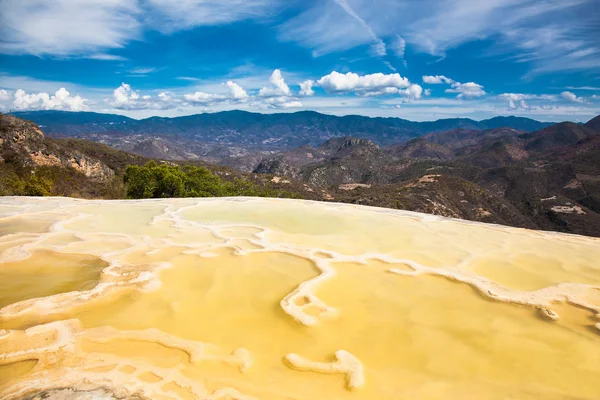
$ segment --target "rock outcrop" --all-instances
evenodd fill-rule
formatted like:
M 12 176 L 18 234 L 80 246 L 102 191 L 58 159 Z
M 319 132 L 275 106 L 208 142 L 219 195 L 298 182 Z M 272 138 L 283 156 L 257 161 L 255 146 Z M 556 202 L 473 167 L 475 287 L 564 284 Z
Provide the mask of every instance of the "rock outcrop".
M 50 139 L 45 138 L 42 132 L 36 124 L 10 115 L 0 115 L 0 162 L 16 161 L 24 167 L 36 168 L 41 166 L 52 167 L 72 168 L 93 180 L 100 181 L 106 181 L 114 178 L 114 171 L 101 161 L 89 157 L 78 151 L 68 151 Z

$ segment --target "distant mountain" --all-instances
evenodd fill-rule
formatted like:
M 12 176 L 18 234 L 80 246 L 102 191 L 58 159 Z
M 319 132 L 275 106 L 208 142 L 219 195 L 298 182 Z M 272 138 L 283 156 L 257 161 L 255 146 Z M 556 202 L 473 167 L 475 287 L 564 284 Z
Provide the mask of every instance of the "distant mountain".
M 125 198 L 126 194 L 125 172 L 129 165 L 142 165 L 148 163 L 150 159 L 124 152 L 100 143 L 72 138 L 50 138 L 45 136 L 35 123 L 12 116 L 0 113 L 0 196 L 64 196 L 90 198 Z M 199 162 L 181 162 L 165 161 L 159 159 L 158 163 L 167 163 L 171 165 L 192 165 L 205 167 L 213 174 L 206 179 L 232 183 L 234 192 L 240 195 L 267 195 L 323 200 L 329 197 L 326 191 L 315 191 L 302 182 L 293 182 L 287 181 L 285 186 L 278 185 L 267 176 L 240 172 L 233 169 Z M 174 149 L 164 147 L 161 143 L 152 143 L 145 143 L 158 157 Z
M 475 130 L 470 120 L 451 120 L 461 128 L 426 134 L 400 144 L 382 147 L 371 139 L 346 135 L 327 139 L 315 146 L 307 144 L 282 151 L 267 150 L 251 151 L 241 145 L 233 146 L 218 142 L 209 144 L 186 138 L 179 134 L 159 135 L 115 132 L 91 133 L 89 137 L 160 158 L 171 158 L 167 163 L 204 165 L 221 179 L 240 185 L 240 189 L 265 188 L 272 193 L 307 199 L 343 202 L 404 209 L 460 218 L 538 229 L 554 230 L 600 237 L 600 131 L 596 127 L 597 118 L 585 124 L 560 123 L 531 132 L 506 127 Z M 118 150 L 100 143 L 71 138 L 46 138 L 36 124 L 0 114 L 0 194 L 56 195 L 121 198 L 125 195 L 126 183 L 123 179 L 126 166 L 144 164 L 148 159 Z M 119 120 L 109 116 L 105 126 L 135 124 L 136 120 Z M 83 125 L 95 123 L 94 115 L 82 114 Z M 206 164 L 207 158 L 238 169 Z M 241 119 L 264 118 L 248 113 L 238 113 Z M 307 113 L 290 114 L 291 119 L 305 120 Z M 317 125 L 322 114 L 308 113 Z M 332 119 L 341 125 L 348 123 L 348 118 Z M 230 119 L 229 112 L 211 117 Z M 372 119 L 360 119 L 363 123 L 373 123 Z M 308 125 L 302 129 L 324 129 Z M 448 127 L 448 120 L 439 126 Z M 192 156 L 200 160 L 189 161 Z M 232 126 L 230 121 L 223 126 Z
M 434 160 L 445 161 L 455 158 L 452 149 L 446 146 L 426 140 L 422 137 L 411 140 L 405 143 L 394 145 L 387 147 L 387 152 L 399 158 L 407 158 L 429 160 Z
M 575 124 L 571 122 L 565 122 L 553 125 L 538 131 L 523 135 L 529 142 L 525 148 L 529 151 L 544 152 L 559 149 L 568 146 L 572 146 L 586 138 L 596 135 L 596 131 L 584 125 Z
M 311 185 L 331 191 L 333 186 L 346 191 L 338 199 L 362 204 L 392 206 L 397 202 L 408 209 L 486 221 L 600 236 L 600 130 L 591 129 L 595 124 L 582 125 L 566 122 L 527 133 L 510 128 L 499 128 L 476 130 L 463 128 L 427 134 L 407 142 L 381 148 L 367 140 L 347 137 L 331 139 L 316 148 L 325 150 L 320 157 L 311 156 L 313 160 L 301 159 L 290 155 L 305 152 L 299 149 L 282 152 L 262 161 L 257 173 L 269 173 L 303 180 Z
M 585 127 L 594 131 L 596 131 L 600 132 L 600 116 L 597 116 L 589 121 L 585 124 L 584 125 Z
M 231 111 L 199 114 L 172 118 L 154 117 L 138 120 L 118 115 L 82 112 L 44 111 L 14 112 L 15 116 L 30 120 L 38 124 L 45 133 L 51 136 L 71 136 L 94 139 L 100 135 L 115 137 L 125 137 L 133 135 L 155 136 L 170 140 L 175 137 L 179 139 L 210 144 L 220 144 L 258 150 L 281 150 L 294 148 L 306 144 L 316 146 L 331 138 L 343 136 L 349 136 L 371 140 L 375 143 L 383 146 L 404 142 L 427 133 L 455 129 L 481 130 L 502 127 L 506 127 L 526 132 L 538 130 L 551 125 L 530 119 L 517 117 L 498 117 L 481 121 L 460 118 L 454 119 L 445 119 L 428 122 L 414 122 L 398 118 L 373 118 L 355 115 L 341 116 L 326 115 L 311 111 L 304 111 L 293 113 L 259 114 L 242 111 Z

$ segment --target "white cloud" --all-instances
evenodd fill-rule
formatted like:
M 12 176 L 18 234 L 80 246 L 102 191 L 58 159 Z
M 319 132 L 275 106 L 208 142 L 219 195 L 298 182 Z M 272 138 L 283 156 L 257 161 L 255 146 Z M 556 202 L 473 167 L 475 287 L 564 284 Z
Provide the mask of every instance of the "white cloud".
M 122 108 L 127 108 L 126 106 L 134 102 L 140 98 L 139 93 L 132 90 L 130 84 L 122 83 L 119 87 L 114 90 L 113 95 L 113 99 L 114 99 L 111 103 L 114 107 L 119 108 L 124 107 Z
M 258 95 L 262 97 L 287 96 L 291 96 L 291 91 L 289 87 L 286 83 L 279 69 L 275 69 L 270 78 L 270 82 L 276 87 L 272 88 L 268 87 L 264 87 L 259 91 Z
M 155 70 L 156 72 L 156 68 L 152 67 L 137 67 L 132 69 L 128 71 L 133 74 L 142 74 L 142 75 L 154 72 Z
M 299 94 L 303 96 L 310 96 L 314 95 L 315 91 L 311 88 L 314 86 L 315 82 L 312 80 L 308 80 L 304 81 L 299 84 L 301 90 L 300 90 Z
M 164 92 L 160 92 L 157 96 L 160 100 L 165 101 L 171 101 L 172 99 L 172 97 L 168 95 L 168 94 Z
M 514 109 L 521 108 L 528 109 L 532 108 L 527 105 L 526 100 L 540 100 L 553 101 L 557 100 L 557 96 L 544 94 L 539 95 L 533 94 L 511 93 L 504 93 L 497 96 L 497 99 L 504 100 L 508 102 L 508 109 Z
M 164 92 L 160 92 L 157 96 L 145 95 L 141 96 L 139 92 L 132 89 L 130 85 L 123 82 L 118 88 L 114 89 L 112 99 L 106 99 L 106 102 L 116 109 L 123 110 L 142 110 L 146 109 L 165 110 L 177 107 L 180 102 L 179 100 L 173 98 Z
M 504 93 L 497 96 L 498 99 L 503 100 L 507 100 L 520 101 L 526 99 L 549 100 L 556 100 L 558 96 L 554 95 L 542 94 L 541 95 L 533 94 L 511 93 Z
M 84 57 L 86 58 L 95 60 L 108 61 L 125 61 L 128 59 L 126 58 L 121 56 L 104 53 L 97 53 Z
M 569 102 L 582 103 L 584 102 L 584 99 L 581 97 L 576 96 L 574 93 L 567 91 L 565 91 L 561 93 L 561 97 Z
M 303 103 L 298 100 L 285 96 L 279 96 L 277 97 L 271 97 L 258 99 L 258 101 L 254 102 L 253 105 L 260 108 L 285 108 L 283 109 L 292 108 L 299 108 L 303 107 Z
M 424 95 L 426 96 L 430 96 L 431 94 L 431 89 L 427 89 L 424 91 Z
M 243 100 L 248 98 L 249 97 L 246 91 L 240 86 L 234 82 L 229 80 L 226 84 L 228 87 L 230 91 L 231 95 L 232 98 L 238 100 Z
M 317 82 L 324 89 L 328 92 L 333 92 L 366 91 L 384 89 L 388 87 L 399 88 L 407 88 L 410 84 L 407 78 L 403 78 L 397 73 L 391 74 L 375 73 L 361 76 L 355 73 L 349 72 L 345 74 L 334 71 L 320 78 Z
M 398 73 L 388 74 L 378 73 L 365 75 L 361 76 L 355 73 L 349 72 L 344 74 L 333 71 L 333 72 L 320 78 L 317 82 L 321 87 L 329 93 L 338 93 L 353 92 L 360 95 L 370 96 L 399 94 L 411 98 L 417 99 L 421 97 L 422 89 L 420 85 L 410 83 L 408 79 L 400 76 Z
M 227 96 L 212 93 L 200 92 L 196 92 L 189 94 L 184 94 L 184 99 L 189 102 L 195 104 L 207 105 L 222 101 L 227 99 Z
M 57 55 L 61 56 L 85 53 L 95 55 L 98 60 L 98 50 L 121 47 L 130 40 L 139 36 L 141 26 L 136 18 L 138 11 L 138 0 L 52 0 L 24 0 L 20 1 L 0 0 L 0 53 L 12 54 Z
M 183 0 L 179 1 L 161 0 L 0 0 L 0 53 L 69 56 L 78 56 L 100 60 L 121 60 L 125 58 L 104 53 L 105 50 L 123 47 L 131 41 L 141 38 L 145 30 L 158 30 L 166 34 L 199 26 L 227 24 L 236 21 L 251 19 L 267 19 L 287 3 L 283 1 L 263 0 Z
M 394 52 L 397 57 L 403 60 L 403 61 L 405 68 L 407 64 L 405 57 L 406 45 L 406 41 L 402 36 L 398 35 L 393 39 L 393 40 L 390 45 L 390 46 Z
M 257 96 L 252 100 L 252 105 L 261 108 L 298 108 L 304 106 L 295 96 L 285 81 L 281 72 L 279 69 L 275 69 L 272 73 L 269 80 L 274 87 L 264 87 L 259 91 Z M 310 96 L 315 92 L 312 89 L 313 81 L 305 81 L 300 84 L 301 89 L 300 93 L 301 95 Z
M 508 103 L 508 110 L 512 110 L 523 109 L 528 110 L 526 109 L 531 109 L 533 108 L 529 106 L 524 99 L 519 100 L 516 104 L 514 100 L 509 98 Z
M 443 75 L 427 76 L 422 76 L 423 82 L 427 84 L 449 84 L 451 87 L 445 90 L 446 93 L 458 93 L 457 98 L 461 99 L 464 98 L 472 98 L 484 96 L 486 93 L 483 89 L 482 85 L 472 82 L 462 83 L 454 80 Z
M 570 90 L 587 90 L 600 91 L 600 87 L 590 86 L 582 86 L 576 87 L 572 86 L 568 86 L 564 88 Z
M 27 94 L 24 90 L 20 89 L 15 91 L 13 105 L 17 110 L 55 110 L 78 111 L 88 110 L 87 100 L 79 96 L 71 96 L 69 92 L 64 88 L 60 88 L 54 95 L 50 95 L 47 93 L 37 93 Z
M 559 95 L 545 94 L 533 94 L 511 93 L 504 93 L 495 97 L 498 99 L 508 101 L 508 110 L 523 109 L 527 109 L 531 110 L 540 109 L 551 109 L 554 107 L 552 106 L 541 102 L 543 101 L 548 102 L 548 101 L 555 102 L 562 100 L 566 100 L 573 103 L 585 103 L 585 98 L 577 97 L 574 93 L 568 92 L 563 92 Z M 530 100 L 536 105 L 530 106 L 526 100 Z
M 354 14 L 360 17 L 361 23 L 341 8 L 339 2 L 329 1 L 311 1 L 312 7 L 280 26 L 280 39 L 293 41 L 313 50 L 316 56 L 372 44 L 376 37 L 387 41 L 399 34 L 414 51 L 442 57 L 449 51 L 470 42 L 488 39 L 494 39 L 487 55 L 510 54 L 529 58 L 533 68 L 540 72 L 572 70 L 592 70 L 600 64 L 600 47 L 598 43 L 597 0 L 488 0 L 484 1 L 462 0 L 431 0 L 409 1 L 387 0 L 347 0 Z
M 193 82 L 201 80 L 198 78 L 192 77 L 180 76 L 179 76 L 174 79 L 180 80 L 189 81 Z
M 209 93 L 200 91 L 189 94 L 184 94 L 185 101 L 192 103 L 190 104 L 209 106 L 224 102 L 235 103 L 239 103 L 248 99 L 249 97 L 246 91 L 239 85 L 232 81 L 228 81 L 226 84 L 227 88 L 228 86 L 229 94 Z
M 220 25 L 242 20 L 255 19 L 262 19 L 275 12 L 280 8 L 281 3 L 271 0 L 181 0 L 177 1 L 167 0 L 147 0 L 146 5 L 151 16 L 147 22 L 157 30 L 169 33 L 175 31 L 201 26 Z
M 371 51 L 373 55 L 378 56 L 384 56 L 387 52 L 385 43 L 381 40 L 368 23 L 364 19 L 360 17 L 348 2 L 347 0 L 334 0 L 351 18 L 355 20 L 358 24 L 371 38 L 373 42 L 371 46 Z
M 386 0 L 387 4 L 373 4 L 373 0 L 338 1 L 321 1 L 311 2 L 312 6 L 279 26 L 279 36 L 281 40 L 295 42 L 313 50 L 313 56 L 320 56 L 334 52 L 343 51 L 359 46 L 370 46 L 370 53 L 374 56 L 381 56 L 386 54 L 387 50 L 382 38 L 387 34 L 381 30 L 381 22 L 389 15 L 393 15 L 400 10 L 399 4 L 395 5 L 393 0 Z M 382 10 L 388 11 L 384 17 Z
M 11 97 L 8 91 L 3 89 L 0 89 L 0 101 L 8 101 Z
M 450 89 L 445 90 L 446 93 L 458 93 L 457 98 L 468 98 L 481 97 L 487 93 L 483 90 L 483 86 L 473 82 L 463 83 L 457 82 L 453 82 Z
M 423 76 L 422 79 L 424 83 L 431 84 L 443 84 L 441 83 L 451 84 L 455 81 L 442 75 L 438 75 L 434 76 Z

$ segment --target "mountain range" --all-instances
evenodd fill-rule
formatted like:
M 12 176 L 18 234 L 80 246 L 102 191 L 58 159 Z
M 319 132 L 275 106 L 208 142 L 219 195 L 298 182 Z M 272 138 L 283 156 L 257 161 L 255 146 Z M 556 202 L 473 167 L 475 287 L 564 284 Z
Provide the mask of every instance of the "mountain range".
M 93 134 L 99 137 L 120 137 L 132 135 L 142 135 L 146 138 L 157 137 L 168 139 L 188 140 L 208 144 L 219 144 L 257 150 L 283 150 L 307 144 L 314 146 L 334 137 L 351 136 L 369 139 L 381 146 L 394 144 L 428 133 L 460 128 L 478 130 L 507 127 L 527 132 L 538 130 L 553 124 L 520 117 L 498 117 L 480 121 L 464 118 L 444 119 L 428 122 L 414 122 L 399 118 L 374 118 L 356 115 L 340 116 L 327 115 L 311 111 L 288 113 L 261 114 L 242 111 L 229 111 L 199 114 L 172 118 L 154 117 L 138 120 L 118 115 L 87 112 L 33 111 L 29 112 L 16 112 L 12 115 L 35 122 L 47 135 L 56 137 L 73 136 L 77 137 Z
M 312 113 L 280 114 L 264 124 L 272 133 L 260 133 L 257 125 L 252 128 L 233 128 L 231 121 L 221 132 L 212 124 L 216 140 L 237 132 L 239 139 L 235 146 L 214 142 L 202 142 L 187 134 L 124 133 L 115 129 L 93 134 L 77 127 L 105 126 L 119 122 L 118 116 L 87 113 L 36 112 L 35 124 L 12 116 L 1 116 L 0 169 L 28 180 L 41 174 L 54 182 L 46 193 L 88 197 L 120 198 L 124 196 L 123 171 L 128 164 L 141 165 L 154 158 L 173 164 L 192 163 L 205 166 L 224 179 L 251 182 L 287 196 L 318 200 L 344 202 L 410 210 L 479 221 L 531 228 L 600 236 L 600 116 L 584 124 L 571 123 L 543 124 L 536 121 L 510 118 L 495 121 L 445 120 L 421 124 L 418 131 L 405 130 L 405 135 L 376 130 L 376 122 L 363 120 L 362 128 L 353 129 L 341 122 L 347 117 L 333 117 Z M 317 142 L 297 140 L 288 134 L 279 134 L 288 145 L 265 147 L 241 144 L 244 134 L 249 142 L 275 133 L 274 119 L 290 116 L 290 121 L 281 120 L 282 132 L 312 130 L 328 138 Z M 36 193 L 38 181 L 32 188 L 14 188 L 0 179 L 0 193 Z M 319 119 L 339 121 L 325 130 L 322 125 L 313 126 L 304 118 L 313 114 Z M 255 114 L 233 112 L 220 114 L 223 120 L 239 115 L 254 120 Z M 393 125 L 420 124 L 402 120 L 375 119 Z M 136 154 L 114 149 L 103 144 L 74 138 L 93 139 Z M 180 119 L 150 119 L 170 122 L 179 127 Z M 441 130 L 425 132 L 437 123 Z M 189 131 L 201 131 L 207 127 L 190 127 Z M 71 183 L 59 185 L 67 175 Z M 346 132 L 364 132 L 354 135 L 338 135 Z M 513 126 L 493 126 L 502 121 Z M 373 131 L 367 132 L 363 127 L 370 124 Z M 393 135 L 397 140 L 386 140 Z M 214 120 L 217 114 L 208 114 Z

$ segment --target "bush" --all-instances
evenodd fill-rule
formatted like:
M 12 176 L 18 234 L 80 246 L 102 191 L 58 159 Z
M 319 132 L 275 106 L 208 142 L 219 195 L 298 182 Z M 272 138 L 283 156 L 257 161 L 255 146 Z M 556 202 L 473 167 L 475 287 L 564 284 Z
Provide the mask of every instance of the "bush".
M 152 161 L 143 166 L 129 165 L 126 169 L 124 180 L 126 187 L 127 197 L 136 199 L 147 198 L 194 197 L 254 196 L 269 197 L 291 197 L 285 192 L 266 189 L 252 182 L 238 179 L 228 182 L 204 167 L 162 164 Z

